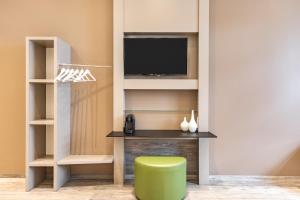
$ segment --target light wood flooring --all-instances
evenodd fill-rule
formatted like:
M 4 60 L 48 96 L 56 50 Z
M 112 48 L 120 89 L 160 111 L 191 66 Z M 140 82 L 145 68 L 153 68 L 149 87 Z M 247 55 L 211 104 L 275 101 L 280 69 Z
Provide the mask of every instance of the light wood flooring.
M 300 200 L 300 177 L 281 177 L 231 176 L 210 176 L 210 185 L 206 186 L 200 186 L 193 184 L 188 184 L 188 192 L 186 200 L 273 200 Z M 53 192 L 50 188 L 50 183 L 46 183 L 35 189 L 30 192 L 24 192 L 25 178 L 0 178 L 0 200 L 7 200 L 80 200 L 134 200 L 133 189 L 132 185 L 128 184 L 122 187 L 112 185 L 110 181 L 94 181 L 74 180 L 68 183 L 57 192 Z

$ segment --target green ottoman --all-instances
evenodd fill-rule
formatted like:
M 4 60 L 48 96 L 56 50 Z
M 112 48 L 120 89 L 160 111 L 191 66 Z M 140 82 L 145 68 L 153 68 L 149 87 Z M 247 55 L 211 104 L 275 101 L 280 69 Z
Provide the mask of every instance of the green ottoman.
M 184 198 L 186 193 L 186 159 L 182 157 L 149 156 L 142 156 L 135 159 L 134 171 L 135 175 L 135 194 L 138 199 L 143 200 L 180 200 Z

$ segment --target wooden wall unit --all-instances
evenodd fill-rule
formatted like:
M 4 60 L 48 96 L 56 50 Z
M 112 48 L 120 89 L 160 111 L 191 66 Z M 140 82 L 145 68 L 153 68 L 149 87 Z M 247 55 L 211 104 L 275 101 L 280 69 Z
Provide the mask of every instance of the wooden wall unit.
M 126 139 L 125 142 L 125 179 L 132 179 L 134 174 L 134 159 L 139 156 L 145 155 L 146 151 L 148 155 L 177 156 L 184 156 L 187 160 L 187 176 L 188 180 L 197 180 L 198 176 L 198 159 L 199 161 L 198 152 L 198 139 L 184 139 L 186 140 L 168 139 L 153 140 L 145 139 Z
M 136 128 L 140 130 L 177 130 L 184 117 L 190 118 L 191 110 L 197 111 L 197 91 L 193 90 L 126 90 L 125 95 L 125 114 L 133 113 L 136 117 Z
M 55 105 L 54 96 L 55 91 L 54 80 L 54 75 L 55 69 L 54 64 L 56 57 L 54 51 L 57 45 L 57 39 L 52 37 L 42 38 L 36 37 L 38 38 L 26 38 L 26 190 L 28 191 L 40 183 L 47 178 L 46 171 L 46 167 L 51 167 L 53 172 L 54 162 L 53 139 L 55 134 L 54 121 L 55 116 L 54 103 Z
M 125 23 L 124 30 L 126 32 L 198 32 L 198 0 L 157 0 L 124 0 L 124 19 Z
M 133 113 L 136 115 L 137 129 L 155 130 L 153 129 L 166 130 L 179 129 L 179 125 L 185 115 L 189 118 L 191 109 L 196 110 L 196 114 L 199 118 L 199 132 L 209 132 L 208 122 L 209 82 L 209 0 L 189 0 L 185 1 L 177 0 L 114 0 L 114 49 L 113 53 L 114 93 L 114 131 L 122 131 L 125 114 Z M 179 76 L 152 78 L 154 77 L 124 76 L 123 51 L 123 41 L 124 37 L 146 37 L 144 36 L 157 37 L 174 37 L 183 36 L 188 38 L 188 73 L 186 77 Z M 115 183 L 119 184 L 123 184 L 125 176 L 125 167 L 124 153 L 128 147 L 123 138 L 115 138 L 114 147 L 114 151 L 115 166 L 114 175 Z M 198 165 L 199 183 L 204 184 L 208 182 L 209 166 L 208 162 L 209 150 L 209 139 L 201 138 L 198 144 L 199 161 Z M 164 104 L 166 100 L 167 105 Z
M 71 50 L 70 46 L 58 37 L 28 37 L 26 40 L 26 136 L 26 190 L 28 191 L 37 186 L 46 179 L 50 177 L 54 190 L 57 190 L 70 179 L 71 165 L 104 164 L 113 163 L 113 155 L 87 154 L 81 151 L 77 154 L 73 154 L 72 147 L 72 134 L 71 104 L 72 93 L 71 83 L 54 82 L 54 78 L 58 72 L 59 63 L 71 63 Z M 51 171 L 52 175 L 47 175 Z M 49 167 L 53 170 L 48 170 Z

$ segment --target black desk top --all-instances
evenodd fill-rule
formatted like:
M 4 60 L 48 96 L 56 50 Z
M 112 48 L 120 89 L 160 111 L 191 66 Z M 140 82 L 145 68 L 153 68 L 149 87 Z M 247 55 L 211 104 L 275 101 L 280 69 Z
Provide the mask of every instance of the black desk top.
M 184 139 L 188 139 L 207 138 L 217 138 L 217 136 L 209 132 L 190 133 L 186 133 L 179 130 L 136 130 L 134 134 L 132 135 L 126 135 L 125 133 L 121 132 L 112 132 L 106 136 L 109 137 L 123 137 L 128 139 L 133 138 L 165 138 Z

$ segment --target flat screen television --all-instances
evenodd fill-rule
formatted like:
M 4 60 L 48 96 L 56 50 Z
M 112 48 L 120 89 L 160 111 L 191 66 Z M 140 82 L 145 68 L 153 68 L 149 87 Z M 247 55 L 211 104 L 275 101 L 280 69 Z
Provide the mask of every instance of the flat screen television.
M 124 71 L 125 75 L 187 75 L 187 38 L 147 38 L 129 37 L 124 39 Z

